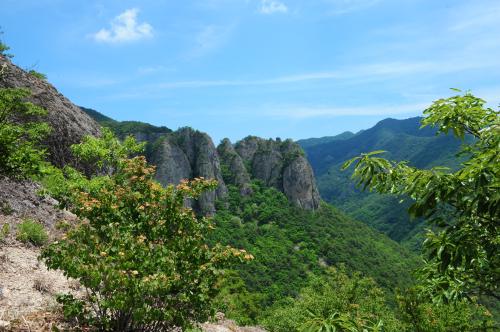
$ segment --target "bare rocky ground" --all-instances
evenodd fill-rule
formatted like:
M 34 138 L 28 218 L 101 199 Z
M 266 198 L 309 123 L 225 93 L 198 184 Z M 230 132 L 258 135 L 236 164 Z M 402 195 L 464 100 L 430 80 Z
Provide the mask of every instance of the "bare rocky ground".
M 74 216 L 69 213 L 58 209 L 56 201 L 49 197 L 43 197 L 38 194 L 41 186 L 29 181 L 16 181 L 5 178 L 0 178 L 0 230 L 8 224 L 8 233 L 0 238 L 0 329 L 12 330 L 42 331 L 46 328 L 50 330 L 52 324 L 41 324 L 34 319 L 34 313 L 48 312 L 44 316 L 56 308 L 54 297 L 57 293 L 75 292 L 78 287 L 78 283 L 67 279 L 58 271 L 48 271 L 44 264 L 37 259 L 40 252 L 40 248 L 16 240 L 17 227 L 23 220 L 30 219 L 37 221 L 44 225 L 52 241 L 58 234 L 55 225 L 60 220 L 73 220 Z
M 71 222 L 76 218 L 69 212 L 58 209 L 56 201 L 49 197 L 39 196 L 40 186 L 32 182 L 26 181 L 15 181 L 5 178 L 0 178 L 0 231 L 4 225 L 8 224 L 9 232 L 5 238 L 0 237 L 0 331 L 53 331 L 54 326 L 66 331 L 69 327 L 63 322 L 59 307 L 55 301 L 55 295 L 59 293 L 72 293 L 77 295 L 80 291 L 78 282 L 74 280 L 68 280 L 60 271 L 48 271 L 45 265 L 38 259 L 40 248 L 16 240 L 17 225 L 27 218 L 41 222 L 47 230 L 51 241 L 61 235 L 56 226 L 59 221 L 65 220 Z M 265 332 L 265 330 L 255 327 L 238 327 L 234 321 L 225 319 L 223 315 L 219 315 L 217 323 L 204 323 L 201 327 L 204 332 Z

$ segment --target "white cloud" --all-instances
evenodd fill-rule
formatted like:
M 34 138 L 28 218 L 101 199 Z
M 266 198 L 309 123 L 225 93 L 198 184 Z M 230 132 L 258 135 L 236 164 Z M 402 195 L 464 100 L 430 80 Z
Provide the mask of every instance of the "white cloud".
M 113 43 L 129 42 L 152 37 L 153 33 L 153 27 L 147 22 L 139 23 L 137 20 L 138 8 L 132 8 L 125 11 L 114 18 L 110 23 L 111 27 L 108 29 L 103 28 L 91 36 L 98 42 Z
M 293 118 L 302 120 L 309 118 L 326 117 L 349 116 L 374 116 L 379 115 L 390 116 L 405 115 L 409 114 L 420 113 L 431 104 L 429 103 L 416 103 L 412 104 L 384 105 L 368 105 L 349 107 L 321 106 L 291 106 L 287 105 L 270 107 L 266 112 L 267 115 L 278 117 Z
M 171 72 L 176 70 L 172 67 L 169 67 L 161 65 L 156 65 L 154 66 L 143 66 L 138 68 L 137 71 L 138 74 L 143 75 L 155 74 L 165 72 Z
M 466 2 L 465 6 L 460 6 L 453 12 L 452 17 L 453 22 L 450 28 L 451 31 L 463 31 L 467 30 L 471 31 L 482 30 L 498 29 L 498 22 L 500 19 L 500 4 L 496 1 L 487 1 L 479 5 L 474 2 Z
M 284 3 L 277 0 L 261 0 L 261 4 L 259 10 L 260 13 L 270 15 L 268 14 L 281 13 L 286 13 L 288 12 L 288 8 Z
M 498 61 L 476 63 L 472 63 L 461 61 L 453 61 L 446 59 L 445 61 L 427 62 L 393 62 L 366 64 L 364 65 L 342 67 L 334 71 L 312 72 L 293 75 L 280 76 L 266 79 L 246 80 L 204 80 L 182 81 L 166 82 L 155 85 L 157 88 L 164 89 L 191 88 L 220 87 L 243 86 L 262 86 L 269 85 L 288 84 L 311 81 L 328 80 L 338 80 L 345 83 L 350 80 L 356 81 L 358 83 L 380 81 L 385 81 L 396 78 L 407 78 L 417 74 L 424 74 L 441 75 L 482 68 L 492 68 L 498 66 Z

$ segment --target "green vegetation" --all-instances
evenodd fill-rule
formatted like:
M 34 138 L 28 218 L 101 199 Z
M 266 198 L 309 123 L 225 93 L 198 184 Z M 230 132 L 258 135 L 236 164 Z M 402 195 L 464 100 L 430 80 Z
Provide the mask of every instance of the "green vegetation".
M 424 170 L 413 167 L 404 162 L 395 162 L 377 157 L 381 151 L 364 154 L 347 162 L 344 167 L 355 164 L 354 178 L 365 188 L 383 193 L 410 196 L 414 201 L 408 211 L 413 217 L 427 218 L 439 231 L 428 230 L 424 244 L 427 260 L 420 276 L 421 283 L 420 291 L 436 301 L 446 303 L 470 298 L 475 295 L 486 295 L 500 300 L 499 286 L 500 282 L 500 231 L 500 121 L 499 112 L 485 107 L 485 101 L 468 93 L 436 101 L 424 112 L 423 126 L 438 126 L 438 132 L 446 134 L 451 131 L 457 137 L 463 140 L 466 134 L 474 136 L 475 140 L 471 143 L 464 145 L 462 152 L 467 158 L 456 171 L 442 167 L 435 167 L 429 170 Z
M 342 172 L 341 167 L 344 162 L 362 153 L 375 150 L 386 150 L 388 158 L 398 161 L 406 160 L 413 166 L 426 169 L 439 165 L 447 166 L 454 169 L 458 167 L 460 160 L 455 157 L 462 143 L 448 136 L 436 136 L 436 130 L 432 128 L 424 128 L 419 130 L 421 117 L 403 120 L 387 119 L 380 122 L 372 128 L 345 139 L 308 145 L 310 140 L 299 141 L 306 151 L 309 160 L 314 169 L 319 190 L 323 199 L 331 203 L 355 219 L 362 221 L 419 253 L 426 225 L 423 219 L 419 218 L 411 220 L 407 214 L 407 210 L 412 201 L 405 196 L 403 202 L 398 198 L 388 195 L 375 192 L 364 192 L 358 189 L 350 179 L 351 172 Z M 466 135 L 465 142 L 472 142 L 472 137 Z
M 351 138 L 357 134 L 347 131 L 342 133 L 335 136 L 327 136 L 319 138 L 313 138 L 298 140 L 297 143 L 304 149 L 311 148 L 311 147 L 319 145 L 336 141 L 341 140 L 345 140 Z
M 0 202 L 0 212 L 4 215 L 11 215 L 13 212 L 13 210 L 9 203 L 10 202 L 4 201 L 2 202 Z
M 45 150 L 40 146 L 41 141 L 45 138 L 50 131 L 48 123 L 40 122 L 40 116 L 46 115 L 46 111 L 39 107 L 29 102 L 25 101 L 30 95 L 29 90 L 20 88 L 6 88 L 0 90 L 0 175 L 5 175 L 17 178 L 26 178 L 40 174 L 43 167 L 43 162 L 45 154 Z
M 341 265 L 339 269 L 329 268 L 323 276 L 310 275 L 307 286 L 303 288 L 295 299 L 289 298 L 283 299 L 270 309 L 262 322 L 270 331 L 285 332 L 301 331 L 306 332 L 345 331 L 359 332 L 370 331 L 414 331 L 419 332 L 490 331 L 494 330 L 491 314 L 483 307 L 463 301 L 450 304 L 434 304 L 417 295 L 413 289 L 406 290 L 403 294 L 398 295 L 398 307 L 387 304 L 387 294 L 370 278 L 364 277 L 357 273 L 348 274 L 345 268 Z
M 389 292 L 394 292 L 396 288 L 408 287 L 412 282 L 411 271 L 418 266 L 417 258 L 398 244 L 360 222 L 354 221 L 326 203 L 317 211 L 308 211 L 293 207 L 282 193 L 273 188 L 267 188 L 257 181 L 252 184 L 253 195 L 249 196 L 241 196 L 237 188 L 229 185 L 228 208 L 221 203 L 215 218 L 217 226 L 211 241 L 246 248 L 255 258 L 251 263 L 236 267 L 238 274 L 245 283 L 245 289 L 252 294 L 243 308 L 250 307 L 257 307 L 261 313 L 275 302 L 287 296 L 295 297 L 306 284 L 308 273 L 323 274 L 326 270 L 326 266 L 344 264 L 349 272 L 360 271 L 366 276 L 370 276 Z M 244 322 L 254 319 L 237 310 L 229 315 Z M 241 302 L 241 297 L 235 301 Z
M 10 226 L 7 222 L 0 227 L 0 243 L 4 241 L 6 239 L 10 232 Z
M 82 220 L 60 240 L 49 245 L 42 253 L 42 257 L 49 268 L 62 270 L 66 276 L 78 279 L 90 296 L 84 299 L 77 299 L 70 295 L 59 296 L 58 301 L 63 304 L 65 316 L 105 331 L 163 331 L 175 328 L 186 328 L 197 322 L 206 321 L 212 313 L 211 302 L 217 292 L 216 284 L 220 270 L 231 259 L 237 258 L 243 261 L 252 257 L 243 251 L 217 245 L 208 247 L 205 238 L 212 227 L 211 221 L 205 218 L 197 218 L 191 209 L 184 207 L 184 201 L 189 198 L 197 198 L 203 191 L 215 189 L 216 181 L 199 179 L 164 188 L 153 180 L 154 168 L 148 166 L 144 157 L 128 158 L 140 148 L 130 137 L 121 145 L 108 129 L 100 139 L 89 137 L 81 144 L 74 146 L 73 151 L 83 161 L 96 163 L 97 174 L 87 177 L 68 166 L 64 171 L 53 169 L 52 180 L 46 181 L 48 189 Z
M 12 58 L 13 56 L 14 55 L 7 53 L 6 52 L 11 48 L 0 39 L 0 55 L 7 56 L 5 57 Z M 0 36 L 3 35 L 3 31 L 1 29 L 0 32 Z
M 42 80 L 47 80 L 47 76 L 44 74 L 33 69 L 32 69 L 28 71 L 28 74 L 32 75 L 32 76 Z
M 264 321 L 264 325 L 272 331 L 281 332 L 306 331 L 384 331 L 403 331 L 403 326 L 396 318 L 393 310 L 387 305 L 384 293 L 371 278 L 362 277 L 358 272 L 349 276 L 345 268 L 341 266 L 340 269 L 328 268 L 324 276 L 311 276 L 307 286 L 302 289 L 297 299 L 286 299 L 272 309 Z
M 164 135 L 172 132 L 172 130 L 164 126 L 154 126 L 147 123 L 136 121 L 116 121 L 92 109 L 81 107 L 79 107 L 102 126 L 110 129 L 116 136 L 122 140 L 131 135 L 135 137 L 137 140 L 145 142 L 145 146 L 144 153 L 147 159 L 150 160 L 156 145 L 157 141 L 161 139 Z
M 406 331 L 425 332 L 483 331 L 496 331 L 499 325 L 494 322 L 491 314 L 484 306 L 478 305 L 475 299 L 467 300 L 461 300 L 446 304 L 440 303 L 434 303 L 428 300 L 425 296 L 421 296 L 415 289 L 408 289 L 402 294 L 398 296 L 399 304 L 398 318 L 406 324 Z
M 26 219 L 17 226 L 17 233 L 16 238 L 20 241 L 26 243 L 31 243 L 36 246 L 42 246 L 48 242 L 48 235 L 43 225 L 36 221 L 30 219 Z

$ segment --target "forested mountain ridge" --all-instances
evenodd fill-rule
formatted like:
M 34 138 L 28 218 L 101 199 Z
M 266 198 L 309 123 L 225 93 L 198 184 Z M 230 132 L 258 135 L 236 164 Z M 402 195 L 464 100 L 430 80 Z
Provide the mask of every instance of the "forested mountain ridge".
M 314 146 L 331 142 L 333 141 L 349 139 L 357 134 L 349 131 L 347 131 L 340 134 L 333 136 L 326 136 L 318 138 L 314 138 L 304 139 L 298 140 L 297 143 L 304 149 Z M 361 130 L 358 134 L 362 132 Z
M 458 166 L 455 156 L 460 147 L 461 143 L 450 135 L 442 135 L 436 136 L 436 130 L 429 127 L 420 129 L 420 116 L 403 120 L 387 119 L 381 121 L 371 128 L 345 139 L 310 145 L 305 141 L 297 141 L 302 145 L 315 172 L 319 188 L 322 198 L 336 206 L 351 216 L 368 224 L 383 232 L 398 241 L 410 241 L 412 246 L 418 246 L 421 241 L 418 236 L 424 226 L 421 221 L 410 221 L 406 210 L 410 202 L 401 202 L 395 197 L 360 191 L 356 189 L 354 183 L 350 178 L 352 170 L 341 171 L 342 164 L 347 160 L 362 153 L 378 150 L 385 150 L 384 158 L 402 161 L 406 160 L 411 165 L 421 168 L 430 168 L 434 166 L 445 166 L 453 168 Z

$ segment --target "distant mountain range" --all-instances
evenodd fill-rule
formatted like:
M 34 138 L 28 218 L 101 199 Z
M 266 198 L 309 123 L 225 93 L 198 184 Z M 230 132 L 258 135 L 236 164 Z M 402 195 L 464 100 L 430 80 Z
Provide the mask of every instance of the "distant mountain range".
M 442 135 L 436 136 L 436 130 L 428 127 L 421 128 L 421 117 L 415 117 L 406 120 L 386 119 L 381 121 L 371 128 L 355 134 L 348 132 L 335 136 L 302 140 L 297 142 L 303 147 L 314 170 L 321 196 L 326 201 L 336 206 L 351 216 L 368 224 L 386 234 L 393 239 L 417 247 L 420 243 L 421 230 L 425 226 L 421 220 L 410 220 L 406 211 L 409 205 L 408 200 L 401 204 L 400 198 L 374 193 L 362 192 L 355 187 L 351 179 L 352 169 L 341 172 L 341 166 L 345 161 L 362 153 L 378 150 L 384 150 L 388 152 L 382 155 L 386 158 L 399 161 L 406 160 L 412 165 L 421 168 L 430 168 L 437 165 L 453 168 L 459 166 L 455 156 L 462 143 L 451 136 Z

